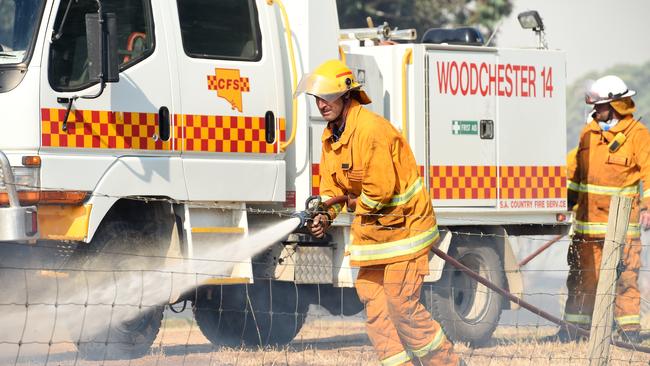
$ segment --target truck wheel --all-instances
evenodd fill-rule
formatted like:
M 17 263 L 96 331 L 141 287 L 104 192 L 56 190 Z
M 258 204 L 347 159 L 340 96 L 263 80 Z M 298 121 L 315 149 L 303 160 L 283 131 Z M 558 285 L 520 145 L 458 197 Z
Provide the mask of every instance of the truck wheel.
M 83 269 L 92 270 L 79 273 L 77 282 L 84 281 L 81 288 L 86 288 L 87 283 L 97 284 L 113 282 L 116 276 L 128 274 L 130 269 L 137 271 L 158 268 L 162 262 L 168 246 L 162 245 L 154 225 L 144 225 L 137 229 L 130 223 L 115 221 L 102 226 L 98 231 L 88 248 L 82 248 L 83 252 L 76 261 Z M 77 346 L 82 357 L 89 360 L 128 359 L 141 357 L 147 354 L 159 331 L 162 322 L 164 305 L 151 307 L 142 307 L 138 314 L 123 322 L 117 321 L 103 326 L 92 334 L 84 333 Z M 125 301 L 126 295 L 118 291 L 119 302 Z M 136 306 L 140 294 L 133 294 Z M 88 302 L 94 302 L 91 297 Z M 114 268 L 119 271 L 111 272 Z
M 364 310 L 364 306 L 361 302 L 358 296 L 355 288 L 336 288 L 331 285 L 320 285 L 317 293 L 314 297 L 314 303 L 324 308 L 333 315 L 337 316 L 341 315 L 346 316 L 351 316 L 359 313 Z
M 433 318 L 441 324 L 447 337 L 453 342 L 467 342 L 474 347 L 487 343 L 498 324 L 502 310 L 502 297 L 449 264 L 446 264 L 441 279 L 437 282 L 423 285 L 421 301 L 431 313 Z M 462 238 L 456 237 L 450 248 L 450 255 L 469 268 L 503 289 L 506 283 L 502 263 L 491 239 L 480 242 L 471 242 L 472 238 Z
M 142 311 L 139 315 L 128 321 L 112 326 L 89 339 L 82 340 L 77 346 L 81 356 L 87 360 L 118 360 L 140 358 L 147 354 L 157 335 L 161 326 L 164 307 L 160 306 L 146 311 Z
M 264 347 L 285 345 L 292 341 L 303 325 L 308 309 L 308 303 L 297 302 L 296 285 L 288 282 L 257 280 L 255 284 L 247 285 L 211 286 L 199 291 L 194 308 L 195 319 L 205 337 L 214 344 L 232 347 L 238 347 L 242 345 Z

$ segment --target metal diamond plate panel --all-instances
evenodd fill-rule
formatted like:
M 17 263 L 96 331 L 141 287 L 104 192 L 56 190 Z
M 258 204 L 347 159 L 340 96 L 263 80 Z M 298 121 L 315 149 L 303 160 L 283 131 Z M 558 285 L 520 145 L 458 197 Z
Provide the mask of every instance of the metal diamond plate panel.
M 332 283 L 332 272 L 333 252 L 332 248 L 324 247 L 298 247 L 294 256 L 295 262 L 295 279 L 296 283 L 308 284 L 325 283 Z

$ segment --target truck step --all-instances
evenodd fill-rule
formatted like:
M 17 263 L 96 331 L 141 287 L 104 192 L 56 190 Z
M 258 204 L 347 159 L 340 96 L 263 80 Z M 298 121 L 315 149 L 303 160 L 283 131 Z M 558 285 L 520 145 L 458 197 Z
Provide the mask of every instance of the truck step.
M 245 203 L 211 203 L 209 204 L 186 204 L 179 207 L 177 211 L 183 219 L 183 228 L 187 257 L 195 259 L 214 260 L 215 277 L 207 278 L 205 284 L 217 284 L 250 283 L 253 277 L 250 257 L 232 263 L 232 268 L 227 270 L 228 275 L 224 276 L 223 267 L 231 258 L 216 258 L 217 253 L 223 253 L 219 248 L 229 245 L 248 234 L 248 223 Z M 211 271 L 201 271 L 205 274 L 211 275 Z

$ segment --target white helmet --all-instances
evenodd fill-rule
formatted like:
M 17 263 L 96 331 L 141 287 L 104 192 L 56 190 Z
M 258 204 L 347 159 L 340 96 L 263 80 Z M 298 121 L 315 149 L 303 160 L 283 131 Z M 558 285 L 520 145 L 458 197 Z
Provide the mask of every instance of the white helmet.
M 588 85 L 585 99 L 587 104 L 601 104 L 608 103 L 614 100 L 630 97 L 637 93 L 633 90 L 629 90 L 623 80 L 616 76 L 612 75 L 608 75 L 603 77 L 602 77 Z

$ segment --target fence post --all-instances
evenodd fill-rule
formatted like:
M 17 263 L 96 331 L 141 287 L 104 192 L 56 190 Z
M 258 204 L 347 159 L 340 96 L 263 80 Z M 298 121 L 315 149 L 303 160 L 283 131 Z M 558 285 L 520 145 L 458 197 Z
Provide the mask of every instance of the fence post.
M 590 366 L 599 366 L 607 364 L 611 339 L 614 314 L 614 301 L 616 293 L 617 268 L 620 261 L 622 249 L 625 242 L 632 205 L 632 197 L 612 196 L 609 213 L 607 231 L 603 248 L 599 280 L 597 287 L 594 311 L 592 316 L 592 320 L 589 343 L 589 350 Z

